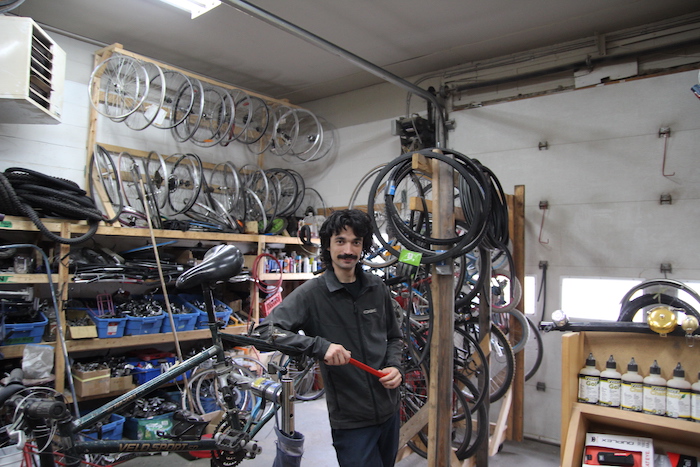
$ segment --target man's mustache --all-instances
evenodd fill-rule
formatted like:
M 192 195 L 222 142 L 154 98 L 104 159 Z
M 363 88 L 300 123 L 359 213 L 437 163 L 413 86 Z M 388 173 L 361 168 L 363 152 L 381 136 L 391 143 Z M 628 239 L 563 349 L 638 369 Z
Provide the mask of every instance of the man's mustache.
M 343 255 L 338 255 L 337 258 L 342 260 L 347 259 L 354 259 L 352 260 L 358 259 L 358 257 L 357 255 L 347 254 L 341 254 Z

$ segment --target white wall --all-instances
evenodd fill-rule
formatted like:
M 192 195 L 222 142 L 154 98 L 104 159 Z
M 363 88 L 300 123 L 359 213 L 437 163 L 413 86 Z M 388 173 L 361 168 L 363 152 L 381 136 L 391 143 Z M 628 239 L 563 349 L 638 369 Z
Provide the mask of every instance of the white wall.
M 660 263 L 672 263 L 674 279 L 700 281 L 700 247 L 696 232 L 700 226 L 699 182 L 700 103 L 688 89 L 698 81 L 695 70 L 487 106 L 453 113 L 457 128 L 449 136 L 449 148 L 478 159 L 494 171 L 508 193 L 519 184 L 526 186 L 526 274 L 539 276 L 538 262 L 549 261 L 547 313 L 559 308 L 562 276 L 658 278 Z M 390 134 L 390 122 L 405 113 L 406 93 L 386 84 L 306 104 L 308 108 L 338 127 L 338 153 L 316 162 L 294 166 L 316 188 L 329 206 L 345 206 L 356 183 L 371 168 L 400 154 L 398 138 Z M 0 125 L 0 170 L 14 166 L 25 167 L 75 181 L 84 187 L 88 117 L 87 83 L 92 69 L 92 53 L 99 47 L 51 34 L 69 56 L 62 125 Z M 545 335 L 546 353 L 542 369 L 526 386 L 525 435 L 555 441 L 559 440 L 560 354 L 558 333 Z M 156 129 L 136 132 L 100 117 L 97 141 L 165 153 L 193 151 L 209 162 L 232 161 L 238 166 L 256 161 L 238 145 L 208 150 L 175 142 L 168 132 Z M 675 176 L 662 176 L 663 139 L 657 136 L 661 126 L 670 126 L 666 170 Z M 538 242 L 542 212 L 537 206 L 542 199 L 550 202 L 541 236 L 548 244 Z M 673 205 L 659 205 L 659 195 L 669 192 L 673 197 Z M 547 392 L 537 392 L 533 386 L 538 381 L 546 382 Z M 595 292 L 580 299 L 596 306 Z M 548 141 L 550 150 L 537 150 L 540 141 Z M 283 166 L 268 157 L 267 166 Z M 422 106 L 414 97 L 413 108 Z
M 700 162 L 700 101 L 689 91 L 699 78 L 696 70 L 492 105 L 450 114 L 456 120 L 456 130 L 450 133 L 448 147 L 477 159 L 493 170 L 508 193 L 517 185 L 526 185 L 526 274 L 540 277 L 539 261 L 548 261 L 547 315 L 560 306 L 561 279 L 566 276 L 660 278 L 660 263 L 672 263 L 674 279 L 697 281 L 700 277 L 700 243 L 696 242 L 700 223 Z M 344 177 L 319 179 L 316 184 L 331 205 L 344 205 L 359 174 L 349 168 L 369 168 L 397 156 L 398 140 L 389 134 L 391 115 L 385 115 L 388 107 L 403 116 L 406 95 L 381 86 L 328 99 L 308 106 L 334 122 L 352 118 L 343 115 L 346 103 L 364 103 L 363 112 L 368 115 L 373 107 L 380 118 L 341 128 L 340 163 L 327 171 L 331 173 L 342 166 Z M 552 441 L 559 441 L 560 355 L 560 334 L 545 334 L 545 358 L 539 373 L 525 385 L 525 435 Z M 664 140 L 658 136 L 659 127 L 671 127 L 666 159 L 666 176 L 662 175 Z M 673 205 L 659 205 L 660 194 L 671 193 Z M 549 201 L 542 233 L 540 201 Z M 596 306 L 595 290 L 580 299 Z M 388 104 L 377 89 L 382 87 L 394 98 Z M 534 386 L 539 381 L 545 382 L 548 390 L 539 393 Z M 549 142 L 549 150 L 538 150 L 538 142 Z

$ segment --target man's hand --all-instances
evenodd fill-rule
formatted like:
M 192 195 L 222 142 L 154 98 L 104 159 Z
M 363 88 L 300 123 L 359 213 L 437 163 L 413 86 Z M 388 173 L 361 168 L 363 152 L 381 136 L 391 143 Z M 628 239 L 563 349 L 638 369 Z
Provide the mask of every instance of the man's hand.
M 324 362 L 328 365 L 344 365 L 348 363 L 351 357 L 351 352 L 346 349 L 341 345 L 331 343 L 324 357 Z
M 392 389 L 396 388 L 401 384 L 402 380 L 402 376 L 399 370 L 395 367 L 389 367 L 381 369 L 380 371 L 387 374 L 379 379 L 379 381 L 384 387 L 388 389 Z

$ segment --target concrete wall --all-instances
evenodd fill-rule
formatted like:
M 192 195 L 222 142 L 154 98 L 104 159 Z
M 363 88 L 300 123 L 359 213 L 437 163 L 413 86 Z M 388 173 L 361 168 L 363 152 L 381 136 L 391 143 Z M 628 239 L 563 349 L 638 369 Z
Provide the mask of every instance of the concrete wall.
M 449 134 L 449 147 L 482 162 L 493 170 L 508 193 L 516 184 L 526 186 L 526 274 L 539 276 L 539 261 L 548 261 L 547 315 L 560 306 L 561 278 L 569 276 L 642 278 L 658 277 L 661 263 L 673 263 L 672 279 L 700 280 L 699 251 L 696 230 L 700 225 L 699 182 L 700 103 L 688 89 L 699 80 L 696 70 L 497 104 L 453 113 L 457 128 Z M 338 151 L 317 162 L 294 166 L 331 206 L 345 206 L 355 185 L 369 169 L 400 154 L 398 138 L 390 134 L 391 121 L 405 114 L 406 94 L 388 83 L 305 105 L 337 127 Z M 52 33 L 68 56 L 64 119 L 61 125 L 0 125 L 0 170 L 14 166 L 27 167 L 84 184 L 88 114 L 87 85 L 92 67 L 92 54 L 98 47 Z M 552 441 L 559 440 L 560 357 L 559 334 L 545 335 L 546 358 L 538 375 L 526 385 L 525 435 Z M 232 161 L 238 166 L 256 161 L 240 146 L 211 149 L 176 143 L 167 131 L 154 129 L 138 132 L 100 117 L 97 138 L 100 142 L 165 153 L 194 151 L 208 162 Z M 664 140 L 658 137 L 659 127 L 671 127 L 666 158 L 667 177 L 661 174 Z M 670 192 L 674 200 L 672 205 L 659 205 L 659 195 Z M 541 233 L 542 212 L 538 206 L 543 199 L 550 203 Z M 536 381 L 545 381 L 548 391 L 538 392 L 533 388 Z M 580 298 L 596 306 L 595 291 Z M 269 157 L 265 166 L 288 166 Z M 549 150 L 538 150 L 538 142 L 548 141 Z

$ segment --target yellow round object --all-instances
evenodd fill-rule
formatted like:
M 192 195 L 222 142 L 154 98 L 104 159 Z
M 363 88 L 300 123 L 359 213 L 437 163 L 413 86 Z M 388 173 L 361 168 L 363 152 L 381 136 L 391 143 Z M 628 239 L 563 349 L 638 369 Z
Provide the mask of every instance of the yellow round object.
M 670 308 L 662 306 L 654 308 L 648 312 L 647 319 L 650 328 L 655 332 L 664 335 L 674 330 L 677 323 L 677 318 L 675 313 Z
M 687 334 L 691 334 L 696 330 L 697 330 L 700 324 L 699 324 L 698 320 L 695 316 L 689 315 L 687 315 L 681 326 L 683 329 Z

